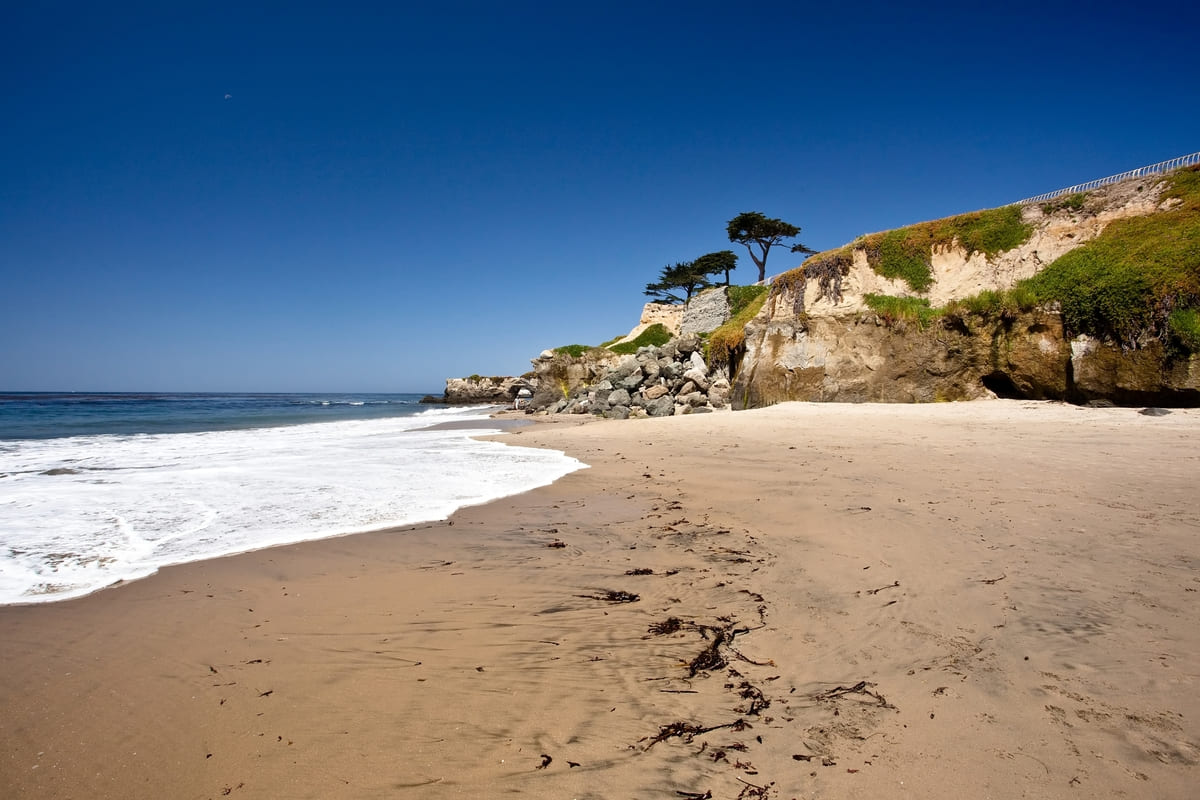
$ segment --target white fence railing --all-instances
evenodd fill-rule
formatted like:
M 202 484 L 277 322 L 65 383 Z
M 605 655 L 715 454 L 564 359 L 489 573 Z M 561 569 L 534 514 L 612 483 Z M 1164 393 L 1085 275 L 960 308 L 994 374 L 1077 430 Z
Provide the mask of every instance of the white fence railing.
M 1015 204 L 1020 205 L 1042 202 L 1065 195 L 1082 192 L 1128 179 L 1163 173 L 1200 163 L 1200 152 L 1190 154 L 1118 174 L 1020 200 Z

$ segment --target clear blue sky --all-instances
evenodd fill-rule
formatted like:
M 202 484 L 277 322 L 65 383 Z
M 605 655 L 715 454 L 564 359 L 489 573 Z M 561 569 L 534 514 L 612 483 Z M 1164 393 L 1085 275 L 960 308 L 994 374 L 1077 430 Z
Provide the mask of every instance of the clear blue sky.
M 896 4 L 690 2 L 293 3 L 10 3 L 0 35 L 0 390 L 441 391 L 445 376 L 522 373 L 543 347 L 609 340 L 637 323 L 644 285 L 666 264 L 733 246 L 742 258 L 734 282 L 756 280 L 748 256 L 725 239 L 725 222 L 741 211 L 757 210 L 802 226 L 801 241 L 819 250 L 840 245 L 862 233 L 986 207 L 1200 150 L 1200 15 L 1195 4 L 959 2 L 913 10 Z M 776 251 L 767 265 L 771 274 L 796 265 L 796 256 Z

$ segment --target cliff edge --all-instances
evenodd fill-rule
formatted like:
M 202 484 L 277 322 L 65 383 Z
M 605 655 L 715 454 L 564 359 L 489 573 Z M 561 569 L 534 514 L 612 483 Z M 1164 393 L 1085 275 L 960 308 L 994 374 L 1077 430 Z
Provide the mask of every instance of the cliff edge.
M 1168 175 L 1126 181 L 1043 204 L 1007 207 L 865 236 L 845 247 L 812 256 L 798 269 L 776 276 L 763 310 L 746 325 L 743 346 L 730 356 L 734 408 L 758 407 L 786 400 L 923 402 L 995 396 L 1125 404 L 1200 405 L 1200 367 L 1190 335 L 1200 286 L 1200 175 L 1194 167 Z M 1135 251 L 1122 261 L 1123 248 Z

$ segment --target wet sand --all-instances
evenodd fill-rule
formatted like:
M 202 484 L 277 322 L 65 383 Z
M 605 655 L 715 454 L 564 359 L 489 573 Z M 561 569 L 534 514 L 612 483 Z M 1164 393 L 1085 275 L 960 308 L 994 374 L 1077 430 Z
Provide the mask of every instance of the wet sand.
M 758 411 L 617 422 L 565 420 L 509 430 L 508 444 L 559 448 L 593 466 L 524 495 L 461 511 L 448 522 L 302 544 L 163 570 L 150 578 L 56 605 L 0 608 L 1 797 L 21 798 L 705 797 L 838 798 L 1194 797 L 1200 777 L 1200 505 L 1200 411 L 1147 418 L 1136 411 L 997 401 L 925 406 L 782 405 Z

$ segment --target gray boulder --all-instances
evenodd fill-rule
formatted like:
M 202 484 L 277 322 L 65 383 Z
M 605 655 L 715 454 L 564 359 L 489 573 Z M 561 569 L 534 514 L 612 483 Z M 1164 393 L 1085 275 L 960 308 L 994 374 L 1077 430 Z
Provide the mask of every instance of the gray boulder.
M 669 395 L 665 395 L 657 399 L 646 403 L 645 408 L 648 415 L 652 417 L 658 417 L 669 416 L 673 414 L 675 404 L 673 398 Z
M 630 407 L 618 405 L 610 408 L 604 413 L 604 417 L 611 419 L 628 419 L 630 415 Z
M 700 391 L 707 391 L 710 385 L 705 371 L 695 368 L 691 368 L 684 373 L 684 378 L 694 383 Z
M 623 388 L 613 390 L 606 398 L 607 404 L 612 407 L 621 406 L 629 406 L 631 399 L 629 391 Z
M 619 361 L 617 366 L 605 377 L 615 385 L 619 384 L 632 373 L 641 368 L 635 356 L 631 355 L 626 355 Z
M 641 366 L 644 377 L 644 381 L 648 384 L 656 382 L 659 378 L 661 373 L 661 366 L 657 360 L 651 359 Z
M 692 333 L 678 337 L 675 341 L 676 348 L 681 355 L 688 355 L 700 349 L 700 339 L 696 334 Z

